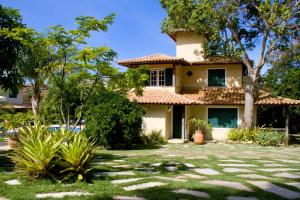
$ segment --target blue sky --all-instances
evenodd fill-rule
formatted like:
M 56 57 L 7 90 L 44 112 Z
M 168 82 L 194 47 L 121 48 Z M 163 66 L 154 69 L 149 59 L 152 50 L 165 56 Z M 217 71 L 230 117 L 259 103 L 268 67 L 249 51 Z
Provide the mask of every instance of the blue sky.
M 19 9 L 23 17 L 23 23 L 40 31 L 45 31 L 50 26 L 60 24 L 68 28 L 76 28 L 74 21 L 75 17 L 89 15 L 98 18 L 102 18 L 112 13 L 116 13 L 116 18 L 114 23 L 106 33 L 95 33 L 89 41 L 89 45 L 94 46 L 106 45 L 110 47 L 118 53 L 118 59 L 124 59 L 142 56 L 157 53 L 163 53 L 171 55 L 175 55 L 175 42 L 165 34 L 161 33 L 160 26 L 162 21 L 166 15 L 165 11 L 160 6 L 159 0 L 0 0 L 1 4 Z M 255 52 L 250 54 L 252 59 L 256 58 Z

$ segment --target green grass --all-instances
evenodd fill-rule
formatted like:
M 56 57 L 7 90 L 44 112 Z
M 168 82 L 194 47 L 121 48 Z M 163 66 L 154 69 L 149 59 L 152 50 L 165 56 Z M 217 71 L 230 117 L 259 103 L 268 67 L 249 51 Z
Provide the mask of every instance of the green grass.
M 0 136 L 0 142 L 4 142 L 5 140 L 5 138 Z
M 171 191 L 177 189 L 187 189 L 203 191 L 209 193 L 212 199 L 225 199 L 226 196 L 252 196 L 261 199 L 281 199 L 280 197 L 262 191 L 245 181 L 245 179 L 235 176 L 239 173 L 226 173 L 222 172 L 223 168 L 218 165 L 223 158 L 243 160 L 247 163 L 257 165 L 261 168 L 265 168 L 262 163 L 257 162 L 257 158 L 266 160 L 279 159 L 300 160 L 299 156 L 300 152 L 299 146 L 283 147 L 263 147 L 255 145 L 210 144 L 199 146 L 189 143 L 187 146 L 182 144 L 170 144 L 159 148 L 147 149 L 137 148 L 133 150 L 125 150 L 111 151 L 98 149 L 96 158 L 93 163 L 94 173 L 106 171 L 123 171 L 132 170 L 137 174 L 131 177 L 143 177 L 145 179 L 132 183 L 113 185 L 110 181 L 116 179 L 121 179 L 128 178 L 130 176 L 107 177 L 104 176 L 92 178 L 91 183 L 67 183 L 63 184 L 49 180 L 30 180 L 24 175 L 17 173 L 5 174 L 4 171 L 9 172 L 13 171 L 13 167 L 10 166 L 8 156 L 0 156 L 0 197 L 5 197 L 11 199 L 35 199 L 35 193 L 71 191 L 89 191 L 94 196 L 70 197 L 63 199 L 110 199 L 115 195 L 137 196 L 149 199 L 199 199 L 191 196 L 172 193 Z M 176 177 L 185 173 L 194 173 L 184 166 L 183 163 L 190 163 L 200 168 L 211 168 L 221 172 L 221 175 L 213 176 L 209 176 L 207 180 L 225 180 L 239 182 L 253 189 L 255 193 L 244 192 L 237 190 L 214 186 L 201 183 L 201 180 L 191 179 L 185 182 L 159 180 L 152 176 Z M 167 183 L 167 185 L 150 189 L 127 192 L 121 187 L 141 183 L 149 182 L 156 181 Z M 300 191 L 295 188 L 286 185 L 287 182 L 299 182 L 300 180 L 290 180 L 282 178 L 278 178 L 271 181 L 273 183 L 298 192 Z M 177 161 L 179 170 L 176 172 L 169 172 L 165 170 L 165 165 Z M 153 174 L 144 172 L 135 168 L 138 166 L 141 168 L 151 169 L 150 165 L 159 162 L 163 163 L 163 165 L 152 169 Z M 22 184 L 18 186 L 8 186 L 2 182 L 16 178 L 20 179 Z M 286 164 L 287 166 L 296 169 L 300 172 L 300 168 L 299 164 Z M 257 174 L 268 176 L 272 176 L 272 173 L 256 171 Z M 111 167 L 117 165 L 133 165 L 125 168 Z M 98 163 L 111 162 L 116 163 L 113 165 L 102 165 Z M 114 162 L 119 159 L 125 160 L 123 162 Z M 178 157 L 173 157 L 169 155 L 175 155 Z M 2 154 L 8 152 L 0 152 Z M 281 163 L 277 161 L 273 163 Z

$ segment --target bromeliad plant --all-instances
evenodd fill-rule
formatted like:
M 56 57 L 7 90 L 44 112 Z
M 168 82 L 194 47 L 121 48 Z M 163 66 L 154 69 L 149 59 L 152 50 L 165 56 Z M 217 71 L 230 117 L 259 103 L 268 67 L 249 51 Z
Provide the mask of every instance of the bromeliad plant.
M 19 135 L 14 152 L 12 159 L 16 164 L 16 170 L 27 174 L 34 178 L 58 177 L 62 174 L 64 175 L 64 179 L 75 178 L 79 181 L 85 179 L 87 174 L 91 169 L 89 165 L 94 155 L 94 143 L 89 141 L 89 140 L 83 133 L 74 133 L 61 129 L 61 132 L 49 132 L 47 127 L 38 123 L 33 126 L 27 126 L 21 129 L 18 134 Z
M 59 157 L 60 159 L 59 164 L 63 169 L 60 173 L 66 174 L 66 178 L 74 178 L 80 181 L 87 177 L 88 174 L 91 170 L 90 163 L 94 155 L 95 150 L 93 147 L 95 142 L 90 142 L 88 138 L 84 134 L 80 134 L 68 131 L 66 131 L 62 134 L 66 135 L 59 151 Z

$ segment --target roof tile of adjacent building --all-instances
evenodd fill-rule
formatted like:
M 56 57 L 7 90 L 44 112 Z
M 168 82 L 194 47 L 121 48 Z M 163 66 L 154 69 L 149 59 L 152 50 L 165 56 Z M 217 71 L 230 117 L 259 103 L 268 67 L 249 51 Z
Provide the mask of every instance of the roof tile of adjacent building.
M 216 57 L 209 57 L 202 61 L 199 61 L 189 62 L 182 58 L 175 57 L 163 54 L 155 54 L 153 55 L 152 55 L 136 58 L 118 61 L 118 64 L 128 67 L 135 67 L 140 65 L 153 64 L 173 64 L 192 65 L 213 64 L 242 64 L 242 60 L 234 58 Z
M 145 88 L 142 96 L 138 96 L 132 91 L 129 92 L 128 96 L 130 100 L 135 100 L 139 103 L 144 104 L 165 104 L 169 105 L 174 104 L 183 104 L 187 105 L 191 104 L 210 105 L 240 105 L 244 104 L 245 92 L 244 88 L 234 88 L 230 89 L 222 88 L 211 88 L 189 89 L 183 88 L 179 95 L 165 89 L 159 88 Z M 255 104 L 258 105 L 300 105 L 300 100 L 295 100 L 282 97 L 274 97 L 269 93 L 262 91 L 259 92 L 259 97 Z

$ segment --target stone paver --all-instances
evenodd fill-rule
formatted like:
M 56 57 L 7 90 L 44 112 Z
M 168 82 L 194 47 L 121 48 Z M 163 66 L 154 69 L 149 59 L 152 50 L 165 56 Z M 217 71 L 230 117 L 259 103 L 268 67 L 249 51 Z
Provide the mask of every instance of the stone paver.
M 144 183 L 135 185 L 127 186 L 128 187 L 123 187 L 124 190 L 127 191 L 141 190 L 150 188 L 162 186 L 167 184 L 166 183 L 156 182 L 147 182 L 149 183 Z
M 166 166 L 165 169 L 170 172 L 174 172 L 178 171 L 178 167 L 174 166 Z
M 195 172 L 206 175 L 217 175 L 221 174 L 217 171 L 209 168 L 198 168 L 193 170 L 195 171 Z
M 264 169 L 256 169 L 258 170 L 266 172 L 279 172 L 290 171 L 294 171 L 297 169 L 289 168 L 266 168 Z
M 220 160 L 220 162 L 230 162 L 239 163 L 243 163 L 246 162 L 242 160 L 230 159 L 226 159 L 224 160 Z
M 300 176 L 295 174 L 292 174 L 287 172 L 284 172 L 276 174 L 273 176 L 279 177 L 293 179 L 300 179 Z
M 115 165 L 111 167 L 115 168 L 128 168 L 133 166 L 131 165 Z
M 185 182 L 188 180 L 178 178 L 174 178 L 161 176 L 154 176 L 151 178 L 154 178 L 162 180 L 171 181 Z
M 195 168 L 195 165 L 194 165 L 190 163 L 184 163 L 185 166 L 189 168 Z
M 95 175 L 99 177 L 100 176 L 132 176 L 136 174 L 132 171 L 121 171 L 119 172 L 100 172 Z
M 120 162 L 118 163 L 126 162 L 124 160 L 120 159 L 115 159 L 117 160 L 113 160 L 113 162 Z
M 242 174 L 240 175 L 236 175 L 239 177 L 253 179 L 273 179 L 273 178 L 257 174 Z
M 183 174 L 183 176 L 194 179 L 203 179 L 207 178 L 207 177 L 195 174 L 189 173 L 185 174 Z
M 255 171 L 247 169 L 239 168 L 224 168 L 223 171 L 229 173 L 251 173 Z
M 21 185 L 21 182 L 17 179 L 12 179 L 14 180 L 9 180 L 4 182 L 5 184 L 10 185 Z
M 197 191 L 193 190 L 179 189 L 178 190 L 174 190 L 171 192 L 179 194 L 185 194 L 201 198 L 210 198 L 210 195 L 208 193 L 204 192 Z
M 0 197 L 0 200 L 9 200 L 9 199 L 2 197 Z
M 248 181 L 248 182 L 265 191 L 271 193 L 275 194 L 283 198 L 290 199 L 295 199 L 300 198 L 300 193 L 298 192 L 293 191 L 276 185 L 269 182 L 263 181 Z
M 85 192 L 59 192 L 55 193 L 44 193 L 36 194 L 36 198 L 62 198 L 66 196 L 82 196 L 91 195 L 91 193 Z
M 114 184 L 119 184 L 128 183 L 135 182 L 141 180 L 143 180 L 143 178 L 128 178 L 130 179 L 126 179 L 112 180 L 111 183 Z
M 286 163 L 295 164 L 300 164 L 300 161 L 293 160 L 281 159 L 275 159 L 275 160 Z
M 300 190 L 300 182 L 294 182 L 292 183 L 288 183 L 286 184 L 297 188 Z
M 159 167 L 163 164 L 161 163 L 155 163 L 153 164 L 149 165 L 152 167 Z
M 229 188 L 236 189 L 249 192 L 253 192 L 254 191 L 250 188 L 238 182 L 225 181 L 219 180 L 208 180 L 206 181 L 201 181 L 201 183 L 214 185 L 216 186 L 220 186 Z
M 247 197 L 233 196 L 229 196 L 225 198 L 228 200 L 259 200 L 257 198 L 253 197 Z
M 265 163 L 273 163 L 275 161 L 267 160 L 256 160 L 256 162 Z
M 263 165 L 265 166 L 263 167 L 285 167 L 287 166 L 283 164 L 271 163 L 267 163 Z
M 257 165 L 251 164 L 218 164 L 219 166 L 228 167 L 257 167 Z
M 140 197 L 136 197 L 124 196 L 115 196 L 114 195 L 113 200 L 147 200 L 145 199 Z

